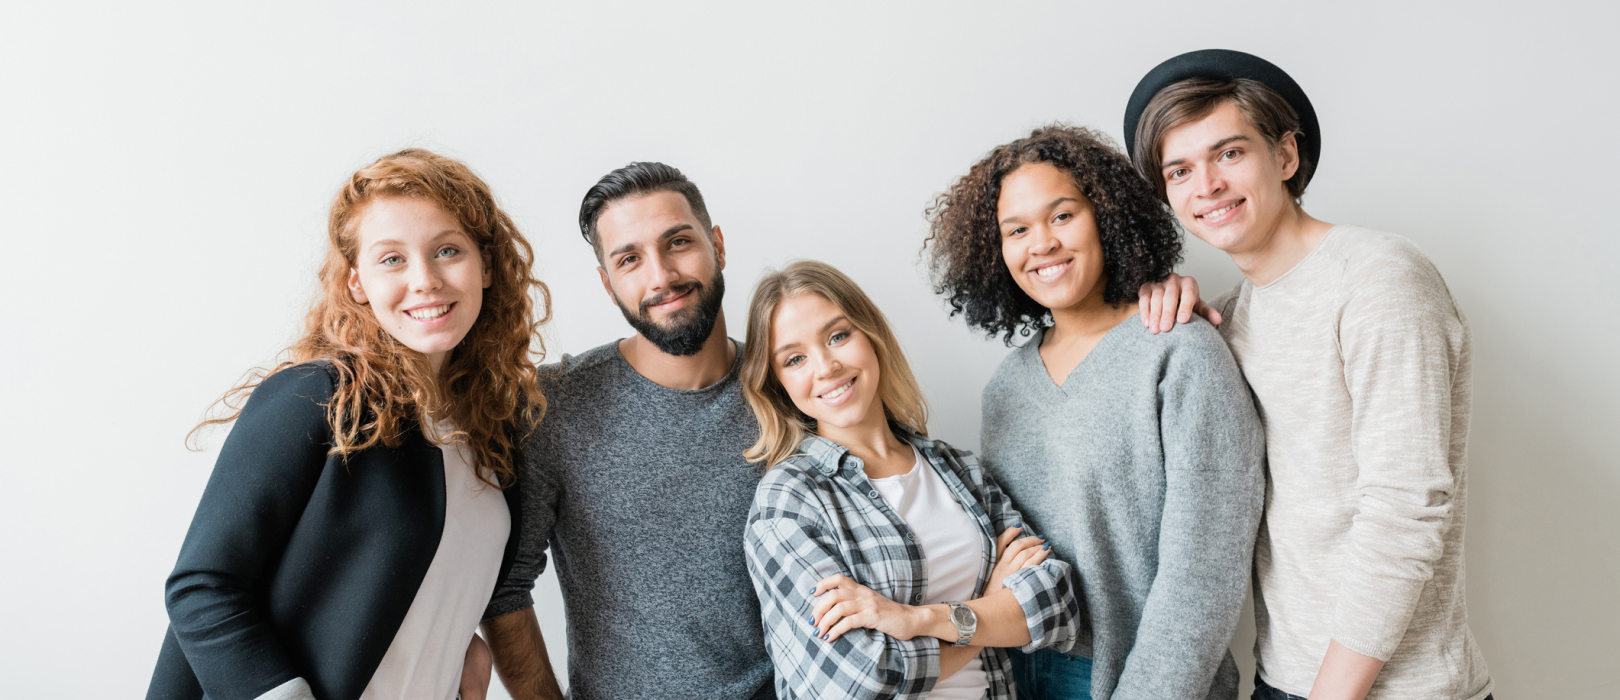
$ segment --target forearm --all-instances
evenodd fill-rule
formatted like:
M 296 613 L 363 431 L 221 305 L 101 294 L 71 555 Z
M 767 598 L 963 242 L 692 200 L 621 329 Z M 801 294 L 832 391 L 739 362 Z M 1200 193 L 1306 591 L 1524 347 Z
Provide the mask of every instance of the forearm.
M 533 608 L 529 607 L 485 621 L 481 626 L 493 656 L 495 669 L 503 684 L 514 700 L 563 700 L 563 694 L 554 673 Z
M 1312 700 L 1362 700 L 1366 696 L 1384 665 L 1384 661 L 1355 652 L 1335 641 L 1331 641 L 1328 650 L 1309 695 Z
M 964 602 L 966 606 L 973 610 L 977 618 L 977 627 L 972 640 L 973 645 L 985 647 L 1021 647 L 1030 643 L 1031 638 L 1023 610 L 1011 589 L 1004 588 L 977 599 Z M 948 606 L 941 604 L 914 607 L 914 611 L 918 617 L 920 634 L 935 637 L 949 643 L 958 640 L 957 628 L 950 620 Z
M 983 647 L 978 645 L 958 646 L 941 645 L 939 655 L 940 680 L 942 680 L 951 676 L 964 667 L 983 651 Z

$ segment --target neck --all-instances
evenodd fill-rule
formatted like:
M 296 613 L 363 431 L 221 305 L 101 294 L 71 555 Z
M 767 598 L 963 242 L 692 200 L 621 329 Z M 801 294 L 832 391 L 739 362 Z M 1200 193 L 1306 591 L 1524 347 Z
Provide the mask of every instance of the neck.
M 1137 304 L 1133 302 L 1124 303 L 1114 306 L 1104 301 L 1103 293 L 1108 279 L 1103 278 L 1098 281 L 1096 288 L 1079 303 L 1071 307 L 1063 309 L 1049 309 L 1053 317 L 1053 325 L 1045 335 L 1043 343 L 1062 344 L 1105 334 L 1136 311 Z
M 909 445 L 898 437 L 889 426 L 882 406 L 879 401 L 873 405 L 865 419 L 853 426 L 843 427 L 824 424 L 818 427 L 818 434 L 844 447 L 865 463 L 864 471 L 869 478 L 882 478 L 903 473 L 910 467 L 900 468 L 902 452 L 909 451 Z
M 718 382 L 731 370 L 737 350 L 727 337 L 723 310 L 717 317 L 710 335 L 698 352 L 689 356 L 676 356 L 665 353 L 639 334 L 618 342 L 620 352 L 635 371 L 658 385 L 675 390 L 692 390 L 705 388 Z
M 1297 205 L 1290 207 L 1278 216 L 1269 234 L 1259 237 L 1264 242 L 1253 249 L 1230 253 L 1230 257 L 1250 282 L 1256 286 L 1265 286 L 1291 270 L 1313 250 L 1332 225 L 1314 218 Z

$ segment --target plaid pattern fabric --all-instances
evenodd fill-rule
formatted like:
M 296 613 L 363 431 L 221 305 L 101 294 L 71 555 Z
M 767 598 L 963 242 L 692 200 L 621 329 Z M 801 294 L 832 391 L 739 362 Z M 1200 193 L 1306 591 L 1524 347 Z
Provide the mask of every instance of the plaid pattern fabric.
M 760 603 L 767 645 L 773 661 L 778 696 L 784 700 L 803 698 L 926 698 L 939 678 L 939 639 L 925 636 L 903 642 L 870 629 L 856 629 L 829 643 L 811 635 L 812 590 L 819 580 L 840 573 L 895 601 L 918 606 L 926 599 L 926 557 L 905 522 L 883 501 L 864 473 L 862 461 L 831 441 L 813 435 L 802 442 L 798 453 L 768 471 L 758 487 L 745 534 L 747 563 Z M 1002 490 L 985 474 L 972 454 L 903 430 L 898 434 L 915 446 L 977 522 L 984 552 L 976 590 L 981 596 L 995 561 L 995 534 L 1024 520 Z M 1024 650 L 1069 648 L 1077 636 L 1081 610 L 1070 566 L 1053 558 L 1014 573 L 1003 581 L 1022 605 L 1032 641 Z M 988 679 L 990 700 L 1014 698 L 1010 660 L 1004 649 L 988 648 L 979 656 Z

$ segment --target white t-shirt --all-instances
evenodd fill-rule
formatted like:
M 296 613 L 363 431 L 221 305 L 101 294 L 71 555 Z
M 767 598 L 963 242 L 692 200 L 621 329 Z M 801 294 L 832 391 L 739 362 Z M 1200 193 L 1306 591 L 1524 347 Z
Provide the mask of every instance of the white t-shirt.
M 948 601 L 965 601 L 975 597 L 983 554 L 982 538 L 974 519 L 955 498 L 945 482 L 928 462 L 913 448 L 915 459 L 912 469 L 905 474 L 870 480 L 886 502 L 905 522 L 912 531 L 925 555 L 927 590 L 924 604 L 936 604 Z M 978 700 L 988 691 L 988 681 L 979 658 L 974 658 L 960 670 L 938 682 L 929 697 L 933 700 Z
M 379 666 L 362 695 L 362 700 L 452 700 L 457 696 L 465 652 L 493 592 L 511 526 L 509 509 L 502 492 L 479 481 L 473 468 L 470 450 L 460 442 L 439 445 L 443 453 L 446 497 L 444 525 L 439 546 L 409 610 Z M 454 429 L 447 425 L 436 425 L 433 435 L 448 435 Z

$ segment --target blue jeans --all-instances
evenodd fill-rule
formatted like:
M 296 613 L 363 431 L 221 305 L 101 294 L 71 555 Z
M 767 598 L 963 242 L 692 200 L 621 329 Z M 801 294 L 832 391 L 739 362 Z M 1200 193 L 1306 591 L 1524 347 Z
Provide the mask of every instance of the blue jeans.
M 1017 687 L 1019 698 L 1033 700 L 1090 700 L 1092 659 L 1044 649 L 1027 655 L 1016 649 L 1008 649 L 1014 670 L 1013 679 Z
M 1270 686 L 1266 683 L 1256 673 L 1255 680 L 1255 689 L 1250 700 L 1307 700 L 1307 698 L 1290 694 L 1277 689 Z M 1492 700 L 1492 696 L 1487 696 L 1484 700 Z

